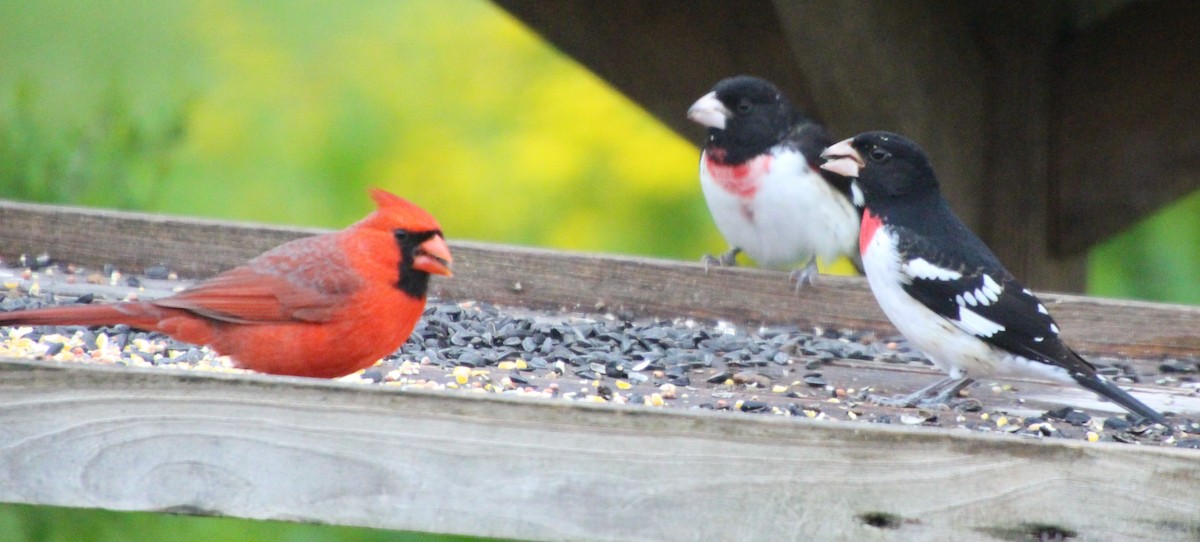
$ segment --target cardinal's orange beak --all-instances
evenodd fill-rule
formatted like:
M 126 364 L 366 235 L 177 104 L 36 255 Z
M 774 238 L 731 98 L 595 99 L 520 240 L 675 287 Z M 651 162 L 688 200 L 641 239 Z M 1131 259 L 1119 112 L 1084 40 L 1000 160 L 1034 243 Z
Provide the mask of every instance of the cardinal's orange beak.
M 427 273 L 448 276 L 453 276 L 450 268 L 453 260 L 448 246 L 441 235 L 434 235 L 416 248 L 413 268 Z

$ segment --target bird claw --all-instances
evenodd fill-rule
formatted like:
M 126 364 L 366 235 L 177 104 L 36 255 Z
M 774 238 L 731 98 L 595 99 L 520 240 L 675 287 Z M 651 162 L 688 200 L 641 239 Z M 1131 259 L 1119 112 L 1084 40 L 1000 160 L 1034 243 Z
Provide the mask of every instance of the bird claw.
M 973 383 L 973 379 L 967 378 L 948 378 L 936 382 L 909 395 L 899 395 L 891 397 L 885 397 L 872 394 L 865 394 L 865 400 L 881 406 L 908 408 L 936 408 L 949 405 L 958 395 L 960 391 Z
M 815 285 L 816 278 L 820 273 L 814 256 L 805 267 L 796 269 L 789 274 L 789 280 L 794 283 L 794 287 L 797 292 L 801 291 L 804 286 L 810 286 Z
M 711 266 L 726 267 L 737 267 L 736 257 L 742 250 L 738 248 L 733 248 L 717 257 L 707 254 L 700 258 L 705 267 L 706 274 Z
M 866 394 L 864 397 L 865 400 L 873 404 L 880 406 L 904 408 L 917 408 L 922 398 L 913 396 L 917 394 L 904 395 L 886 396 L 871 394 Z
M 866 394 L 865 400 L 873 404 L 880 406 L 903 408 L 926 409 L 938 409 L 944 407 L 957 410 L 959 401 L 953 398 L 931 397 L 914 397 L 915 394 L 890 396 L 890 397 L 871 394 Z M 962 401 L 977 401 L 972 399 Z

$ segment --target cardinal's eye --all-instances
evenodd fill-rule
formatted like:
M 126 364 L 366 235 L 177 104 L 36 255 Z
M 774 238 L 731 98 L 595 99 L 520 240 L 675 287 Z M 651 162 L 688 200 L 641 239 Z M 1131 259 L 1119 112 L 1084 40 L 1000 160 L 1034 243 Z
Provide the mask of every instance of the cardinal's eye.
M 407 230 L 399 229 L 395 229 L 394 232 L 394 236 L 397 241 L 402 243 L 409 239 L 411 234 Z
M 880 163 L 885 162 L 893 156 L 887 151 L 879 147 L 873 147 L 868 154 L 869 158 L 874 162 Z

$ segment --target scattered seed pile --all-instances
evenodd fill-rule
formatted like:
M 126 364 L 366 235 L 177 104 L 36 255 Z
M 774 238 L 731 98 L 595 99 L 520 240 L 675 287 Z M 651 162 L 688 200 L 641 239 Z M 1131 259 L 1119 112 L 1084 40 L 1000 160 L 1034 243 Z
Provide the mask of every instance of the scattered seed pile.
M 968 397 L 943 410 L 908 409 L 877 406 L 866 399 L 871 388 L 852 388 L 863 368 L 904 367 L 926 374 L 927 361 L 898 337 L 880 338 L 866 331 L 784 327 L 743 328 L 724 322 L 619 318 L 615 316 L 507 309 L 473 301 L 455 302 L 430 300 L 425 316 L 401 350 L 375 366 L 340 380 L 412 389 L 449 390 L 470 393 L 497 393 L 564 400 L 723 410 L 754 414 L 959 428 L 966 431 L 1007 433 L 1030 438 L 1050 437 L 1200 448 L 1200 420 L 1174 417 L 1172 431 L 1125 414 L 1101 418 L 1067 407 L 1030 415 L 1028 407 L 994 410 L 984 408 L 1023 403 L 1011 385 L 980 383 L 975 390 L 985 401 Z M 68 362 L 166 367 L 235 372 L 227 358 L 217 356 L 211 350 L 122 326 L 89 329 L 80 326 L 0 327 L 0 357 L 39 358 Z M 98 272 L 57 264 L 44 257 L 11 269 L 0 269 L 0 312 L 53 304 L 161 297 L 183 287 L 167 269 L 155 266 L 141 276 L 126 276 L 109 267 Z M 1171 360 L 1159 366 L 1164 375 L 1155 382 L 1200 390 L 1197 362 Z M 1138 381 L 1131 365 L 1116 360 L 1095 360 L 1105 374 L 1118 381 Z

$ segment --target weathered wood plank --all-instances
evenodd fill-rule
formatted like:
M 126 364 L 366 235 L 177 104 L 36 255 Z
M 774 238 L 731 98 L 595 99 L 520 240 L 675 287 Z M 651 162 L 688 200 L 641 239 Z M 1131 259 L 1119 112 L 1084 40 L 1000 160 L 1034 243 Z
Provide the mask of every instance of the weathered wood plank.
M 879 540 L 1020 539 L 1036 525 L 1052 526 L 1087 540 L 1194 540 L 1199 529 L 1200 478 L 1196 452 L 1065 441 L 1029 441 L 938 430 L 804 420 L 411 392 L 290 378 L 72 366 L 68 369 L 40 362 L 5 362 L 0 368 L 0 501 L 133 510 L 158 510 L 542 540 L 806 540 L 818 539 Z M 891 518 L 893 529 L 868 526 L 865 517 Z
M 794 294 L 783 273 L 749 269 L 704 269 L 697 264 L 642 258 L 604 256 L 456 241 L 451 243 L 456 257 L 455 278 L 435 281 L 433 293 L 449 299 L 471 299 L 503 305 L 554 308 L 562 307 L 632 312 L 637 315 L 723 319 L 743 323 L 788 323 L 797 325 L 864 329 L 895 333 L 875 303 L 862 278 L 822 277 L 817 286 Z M 165 263 L 189 276 L 207 276 L 241 262 L 280 242 L 320 230 L 241 224 L 141 214 L 0 201 L 0 257 L 11 261 L 23 253 L 34 254 L 50 251 L 57 257 L 93 267 L 108 263 L 138 272 L 143 266 Z M 1200 350 L 1200 307 L 1182 306 L 1059 295 L 1044 296 L 1068 341 L 1084 353 L 1151 358 L 1172 357 L 1195 358 Z
M 199 277 L 209 276 L 239 264 L 260 253 L 294 238 L 321 233 L 326 230 L 198 219 L 184 219 L 162 215 L 0 201 L 0 257 L 12 263 L 22 254 L 33 256 L 52 250 L 54 257 L 85 265 L 99 266 L 107 262 L 126 269 L 139 269 L 158 264 L 167 264 L 184 276 Z
M 1169 1 L 1161 2 L 1131 2 L 1062 47 L 1054 71 L 1056 75 L 1050 153 L 1052 160 L 1054 249 L 1063 254 L 1076 254 L 1124 229 L 1164 205 L 1200 186 L 1200 136 L 1195 128 L 1200 121 L 1200 57 L 1200 15 L 1191 2 Z

